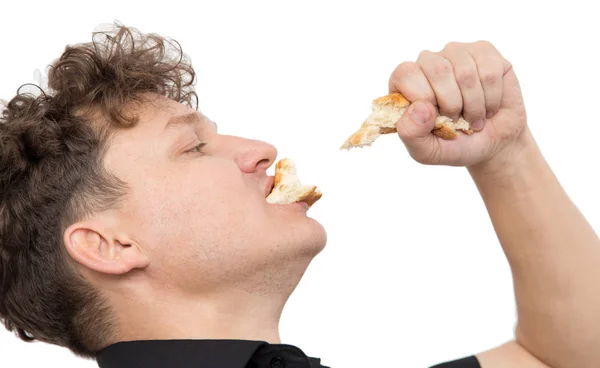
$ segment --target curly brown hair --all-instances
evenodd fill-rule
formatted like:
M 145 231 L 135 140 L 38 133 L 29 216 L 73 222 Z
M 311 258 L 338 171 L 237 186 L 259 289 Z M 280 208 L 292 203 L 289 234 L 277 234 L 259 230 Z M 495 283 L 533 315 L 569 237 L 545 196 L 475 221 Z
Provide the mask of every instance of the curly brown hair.
M 114 339 L 114 322 L 110 308 L 101 291 L 85 280 L 66 251 L 63 242 L 63 233 L 69 225 L 95 212 L 115 207 L 127 192 L 127 185 L 104 169 L 103 155 L 110 140 L 111 131 L 133 127 L 138 119 L 127 107 L 132 102 L 143 102 L 145 93 L 156 93 L 181 103 L 197 108 L 197 96 L 194 90 L 195 74 L 190 62 L 177 42 L 154 34 L 144 34 L 135 29 L 115 23 L 110 31 L 94 32 L 91 42 L 67 46 L 62 56 L 49 67 L 48 88 L 36 94 L 17 91 L 17 95 L 1 107 L 0 122 L 0 318 L 8 330 L 14 331 L 25 341 L 39 340 L 66 347 L 78 356 L 91 358 Z

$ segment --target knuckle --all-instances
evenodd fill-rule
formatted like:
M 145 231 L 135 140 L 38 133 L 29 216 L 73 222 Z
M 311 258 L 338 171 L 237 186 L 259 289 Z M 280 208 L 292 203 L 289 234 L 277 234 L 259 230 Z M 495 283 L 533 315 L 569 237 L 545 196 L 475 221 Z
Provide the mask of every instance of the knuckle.
M 419 59 L 426 58 L 432 55 L 434 53 L 429 50 L 423 50 L 419 53 L 418 58 Z
M 499 82 L 500 78 L 500 75 L 492 71 L 488 70 L 484 70 L 480 71 L 480 79 L 482 83 L 482 84 L 487 85 L 491 85 L 489 86 L 495 85 Z
M 427 68 L 431 74 L 432 77 L 437 78 L 453 73 L 453 68 L 451 63 L 447 59 L 441 58 L 427 66 Z
M 477 47 L 487 49 L 495 49 L 494 45 L 489 41 L 485 40 L 479 40 L 473 43 Z
M 403 62 L 397 66 L 393 74 L 394 76 L 407 75 L 412 75 L 417 73 L 420 72 L 420 68 L 418 64 L 414 62 Z
M 403 62 L 396 67 L 390 76 L 388 82 L 388 86 L 390 90 L 398 89 L 403 83 L 406 79 L 421 72 L 420 67 L 416 63 L 412 62 Z
M 418 64 L 411 61 L 406 61 L 398 65 L 390 77 L 390 81 L 399 79 L 403 79 L 404 77 L 416 74 L 421 71 Z
M 471 69 L 465 69 L 461 70 L 456 71 L 456 80 L 459 85 L 461 87 L 469 89 L 475 87 L 477 80 L 477 75 L 475 71 Z
M 478 40 L 480 41 L 473 42 L 469 47 L 470 52 L 475 54 L 476 55 L 499 55 L 498 51 L 492 43 L 486 40 Z
M 443 51 L 446 51 L 451 52 L 461 48 L 465 46 L 462 43 L 453 41 L 452 42 L 448 42 L 444 47 Z

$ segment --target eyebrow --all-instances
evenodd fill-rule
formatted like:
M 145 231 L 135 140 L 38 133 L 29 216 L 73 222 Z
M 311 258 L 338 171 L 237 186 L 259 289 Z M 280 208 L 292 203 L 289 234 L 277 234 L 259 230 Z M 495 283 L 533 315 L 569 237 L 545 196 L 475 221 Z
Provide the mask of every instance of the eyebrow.
M 165 126 L 165 131 L 171 127 L 183 125 L 192 125 L 201 122 L 204 117 L 197 112 L 190 113 L 173 117 L 169 120 Z

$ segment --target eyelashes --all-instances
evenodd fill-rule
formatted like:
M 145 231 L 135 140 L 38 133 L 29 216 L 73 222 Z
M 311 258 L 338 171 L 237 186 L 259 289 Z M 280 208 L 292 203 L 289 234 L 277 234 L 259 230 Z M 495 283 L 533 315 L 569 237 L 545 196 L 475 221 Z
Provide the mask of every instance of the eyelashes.
M 195 146 L 191 149 L 186 151 L 186 153 L 202 153 L 202 148 L 207 144 L 205 143 L 201 143 Z

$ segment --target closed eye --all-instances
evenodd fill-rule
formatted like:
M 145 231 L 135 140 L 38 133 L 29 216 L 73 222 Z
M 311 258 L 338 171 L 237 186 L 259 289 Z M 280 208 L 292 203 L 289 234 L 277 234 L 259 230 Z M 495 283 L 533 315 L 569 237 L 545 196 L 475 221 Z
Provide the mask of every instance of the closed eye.
M 202 148 L 207 144 L 205 143 L 201 143 L 195 146 L 191 149 L 186 151 L 186 153 L 200 153 L 202 152 Z

